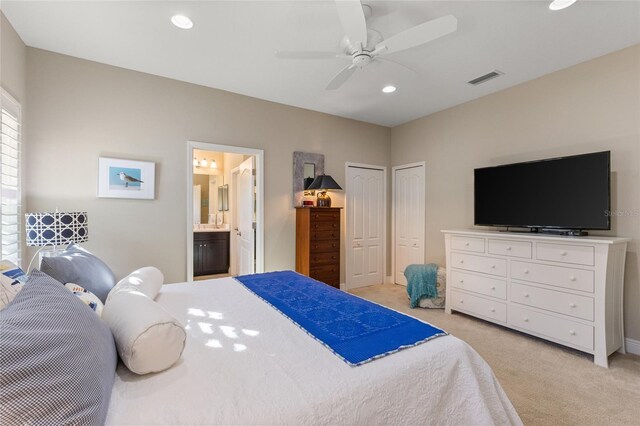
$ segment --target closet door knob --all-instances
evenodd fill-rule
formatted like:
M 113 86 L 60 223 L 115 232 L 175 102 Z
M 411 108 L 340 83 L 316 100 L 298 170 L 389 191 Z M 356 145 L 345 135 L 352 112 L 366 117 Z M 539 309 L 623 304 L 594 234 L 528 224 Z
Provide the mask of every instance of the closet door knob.
M 569 330 L 569 334 L 572 335 L 576 335 L 576 332 L 573 330 Z
M 491 307 L 490 310 L 491 312 L 495 312 L 495 308 L 493 307 Z
M 529 297 L 529 294 L 528 293 L 524 293 L 524 297 L 527 298 Z
M 529 270 L 527 269 L 525 269 L 523 270 L 524 274 L 529 274 Z
M 492 289 L 490 290 L 495 290 L 496 287 L 492 285 L 490 288 Z
M 507 251 L 511 251 L 512 249 L 511 245 L 510 247 L 509 245 L 506 249 Z
M 467 242 L 466 241 L 465 246 L 469 246 L 469 242 Z
M 575 308 L 577 305 L 574 303 L 569 303 L 569 305 L 571 308 Z
M 463 264 L 464 262 L 464 260 L 460 260 L 460 264 Z
M 572 276 L 569 278 L 571 282 L 576 281 L 576 277 L 574 276 Z
M 496 265 L 491 265 L 491 269 L 495 269 L 496 267 Z
M 525 317 L 523 318 L 524 322 L 529 322 L 529 321 L 528 317 Z
M 561 256 L 566 256 L 567 254 L 567 252 L 566 251 L 562 251 L 561 254 Z
M 459 282 L 462 283 L 465 281 L 462 279 L 460 279 Z

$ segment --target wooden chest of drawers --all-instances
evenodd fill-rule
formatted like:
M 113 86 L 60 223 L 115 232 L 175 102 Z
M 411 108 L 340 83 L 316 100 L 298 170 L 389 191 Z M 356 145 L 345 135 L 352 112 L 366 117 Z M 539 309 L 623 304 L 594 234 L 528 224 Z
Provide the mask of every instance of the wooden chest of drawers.
M 624 351 L 623 302 L 623 280 L 626 249 L 628 238 L 600 237 L 561 237 L 545 235 L 515 234 L 485 231 L 444 231 L 447 263 L 447 294 L 445 312 L 450 313 L 454 310 L 587 352 L 593 354 L 595 364 L 607 367 L 607 356 L 617 350 Z
M 296 271 L 337 288 L 339 288 L 340 280 L 340 208 L 301 208 L 296 208 Z

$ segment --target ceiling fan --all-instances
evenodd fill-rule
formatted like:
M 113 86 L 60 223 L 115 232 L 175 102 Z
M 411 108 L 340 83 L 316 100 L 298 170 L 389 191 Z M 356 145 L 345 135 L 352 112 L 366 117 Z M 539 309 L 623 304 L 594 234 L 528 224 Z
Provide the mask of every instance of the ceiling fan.
M 340 21 L 346 34 L 340 43 L 344 53 L 313 51 L 279 51 L 275 53 L 276 57 L 283 59 L 323 59 L 332 58 L 349 59 L 351 63 L 339 71 L 326 86 L 325 90 L 335 90 L 341 86 L 358 70 L 377 60 L 397 63 L 383 56 L 419 46 L 456 31 L 457 27 L 457 20 L 452 14 L 425 22 L 401 32 L 385 40 L 378 31 L 367 28 L 366 19 L 371 13 L 371 7 L 365 4 L 361 4 L 359 0 L 335 0 Z

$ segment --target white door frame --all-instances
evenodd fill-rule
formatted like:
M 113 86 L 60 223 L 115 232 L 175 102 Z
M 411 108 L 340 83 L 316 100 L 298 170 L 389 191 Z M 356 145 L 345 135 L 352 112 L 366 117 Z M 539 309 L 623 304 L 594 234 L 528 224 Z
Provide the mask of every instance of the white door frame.
M 256 162 L 256 273 L 264 272 L 264 150 L 258 149 L 218 144 L 194 141 L 187 141 L 186 159 L 187 171 L 187 214 L 186 229 L 187 253 L 186 257 L 187 263 L 187 272 L 186 281 L 190 282 L 193 281 L 193 190 L 193 158 L 195 149 L 249 155 L 255 156 Z
M 384 175 L 383 194 L 383 203 L 384 208 L 383 217 L 382 254 L 383 264 L 382 274 L 383 284 L 386 279 L 387 265 L 387 208 L 388 204 L 387 197 L 387 167 L 385 166 L 374 165 L 350 162 L 345 162 L 345 214 L 346 218 L 345 239 L 345 278 L 344 289 L 349 290 L 350 288 L 348 280 L 349 274 L 350 256 L 351 252 L 347 246 L 348 243 L 349 229 L 352 224 L 348 212 L 349 207 L 348 204 L 349 194 L 350 188 L 348 180 L 346 178 L 349 167 L 370 169 L 383 171 Z
M 396 251 L 396 204 L 395 189 L 396 171 L 420 166 L 424 168 L 425 176 L 425 183 L 424 187 L 425 193 L 425 219 L 426 217 L 426 161 L 421 161 L 392 167 L 392 220 L 391 224 L 392 242 L 391 253 L 392 251 L 391 268 L 391 283 L 395 284 Z M 423 245 L 426 245 L 426 225 L 425 223 L 423 239 Z M 426 257 L 426 247 L 424 247 L 424 252 Z

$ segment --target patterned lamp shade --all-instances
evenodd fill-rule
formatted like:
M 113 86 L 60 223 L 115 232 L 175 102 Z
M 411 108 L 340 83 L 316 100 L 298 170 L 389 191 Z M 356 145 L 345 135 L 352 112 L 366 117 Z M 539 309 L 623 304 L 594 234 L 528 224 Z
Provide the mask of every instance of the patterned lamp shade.
M 65 245 L 73 243 L 79 243 L 88 241 L 88 220 L 86 212 L 53 212 L 49 213 L 29 213 L 25 214 L 25 224 L 27 246 L 50 246 Z

